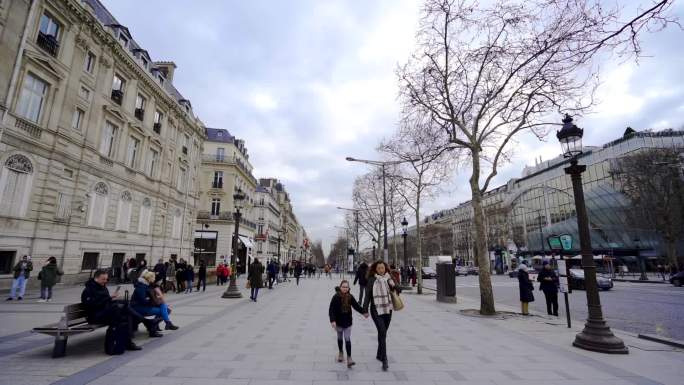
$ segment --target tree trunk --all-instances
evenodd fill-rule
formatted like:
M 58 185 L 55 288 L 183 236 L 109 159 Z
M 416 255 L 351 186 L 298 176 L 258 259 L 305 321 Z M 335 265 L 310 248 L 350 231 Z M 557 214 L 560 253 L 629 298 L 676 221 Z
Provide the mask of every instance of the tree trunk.
M 677 271 L 679 271 L 679 262 L 676 253 L 676 242 L 671 240 L 666 240 L 666 252 L 669 260 L 671 264 L 673 264 Z
M 416 271 L 417 279 L 417 294 L 422 294 L 423 281 L 422 278 L 422 241 L 420 231 L 420 199 L 419 194 L 416 203 L 416 208 L 415 212 L 416 216 L 417 252 L 416 251 L 417 259 Z
M 480 313 L 484 315 L 491 315 L 495 314 L 495 306 L 491 281 L 490 263 L 488 253 L 488 248 L 486 244 L 486 231 L 484 223 L 484 213 L 482 205 L 482 196 L 479 185 L 480 167 L 479 151 L 473 149 L 472 154 L 472 174 L 470 180 L 470 184 L 472 197 L 473 219 L 475 230 L 476 259 L 479 266 L 479 281 L 481 302 Z

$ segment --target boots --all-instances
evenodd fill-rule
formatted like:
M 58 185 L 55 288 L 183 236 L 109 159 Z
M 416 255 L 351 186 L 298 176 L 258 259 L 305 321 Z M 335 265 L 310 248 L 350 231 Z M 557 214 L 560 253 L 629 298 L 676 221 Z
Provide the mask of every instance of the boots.
M 344 360 L 344 356 L 343 352 L 339 352 L 337 360 L 339 362 L 343 362 Z
M 349 355 L 347 358 L 347 367 L 350 368 L 355 365 L 355 363 L 351 357 Z
M 165 323 L 165 330 L 175 330 L 179 329 L 179 327 L 175 325 L 170 321 L 169 321 Z

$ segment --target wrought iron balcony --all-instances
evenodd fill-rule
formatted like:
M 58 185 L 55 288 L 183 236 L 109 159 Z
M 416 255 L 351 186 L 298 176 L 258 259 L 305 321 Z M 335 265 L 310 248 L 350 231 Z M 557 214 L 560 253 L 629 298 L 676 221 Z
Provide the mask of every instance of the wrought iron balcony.
M 158 134 L 161 134 L 161 123 L 154 123 L 153 127 L 153 131 Z
M 123 91 L 119 90 L 113 89 L 111 95 L 111 99 L 115 102 L 120 105 L 122 104 L 123 96 Z
M 136 108 L 134 114 L 137 119 L 141 121 L 145 118 L 144 117 L 145 110 L 141 108 Z
M 44 34 L 43 32 L 39 32 L 38 37 L 36 42 L 39 47 L 51 55 L 56 58 L 59 47 L 59 43 L 55 37 L 51 35 Z

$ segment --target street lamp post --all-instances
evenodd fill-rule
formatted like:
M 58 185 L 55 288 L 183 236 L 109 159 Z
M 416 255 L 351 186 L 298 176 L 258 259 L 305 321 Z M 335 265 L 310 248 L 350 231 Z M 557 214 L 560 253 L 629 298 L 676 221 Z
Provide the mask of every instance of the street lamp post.
M 239 189 L 233 196 L 234 204 L 236 210 L 234 214 L 235 225 L 232 245 L 231 264 L 231 274 L 228 287 L 221 297 L 224 298 L 242 298 L 242 295 L 236 285 L 237 267 L 236 261 L 237 255 L 237 249 L 239 237 L 239 226 L 240 224 L 242 203 L 245 198 L 244 193 Z
M 583 130 L 575 125 L 572 118 L 566 114 L 561 131 L 557 131 L 557 137 L 563 149 L 563 156 L 570 159 L 570 166 L 564 169 L 571 177 L 576 208 L 579 237 L 585 281 L 585 287 L 588 310 L 588 317 L 583 330 L 576 335 L 573 345 L 582 349 L 604 353 L 627 354 L 628 350 L 623 341 L 613 334 L 603 317 L 596 277 L 596 268 L 593 257 L 587 212 L 584 197 L 582 181 L 582 174 L 586 169 L 586 165 L 578 165 L 578 157 L 582 152 L 582 142 Z
M 401 278 L 401 290 L 412 290 L 412 286 L 410 285 L 408 277 L 409 273 L 407 247 L 408 223 L 407 219 L 404 217 L 401 223 L 402 227 L 403 249 L 404 273 Z
M 371 262 L 375 262 L 376 254 L 376 244 L 377 240 L 373 237 L 372 238 L 372 244 L 373 242 L 372 249 L 372 255 L 373 261 Z

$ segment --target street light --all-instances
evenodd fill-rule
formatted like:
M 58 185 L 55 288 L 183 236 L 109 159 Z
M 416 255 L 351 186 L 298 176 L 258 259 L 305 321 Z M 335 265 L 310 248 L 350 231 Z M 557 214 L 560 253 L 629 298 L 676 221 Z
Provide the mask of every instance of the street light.
M 388 252 L 388 238 L 387 215 L 386 181 L 385 183 L 386 175 L 385 168 L 389 165 L 395 165 L 403 163 L 411 163 L 421 160 L 417 158 L 413 159 L 396 161 L 379 161 L 358 159 L 351 157 L 346 157 L 345 160 L 352 162 L 358 162 L 377 166 L 381 167 L 382 171 L 383 195 L 383 225 L 384 229 L 383 252 L 383 261 L 389 261 Z
M 404 217 L 401 223 L 402 227 L 402 233 L 401 235 L 403 239 L 403 249 L 404 269 L 404 273 L 401 278 L 402 282 L 401 283 L 401 290 L 412 290 L 412 286 L 409 283 L 408 275 L 409 275 L 408 259 L 407 248 L 408 222 L 406 218 Z
M 628 350 L 623 341 L 613 334 L 603 317 L 596 277 L 596 268 L 593 257 L 588 218 L 585 204 L 582 181 L 582 174 L 586 169 L 586 165 L 578 165 L 578 157 L 582 152 L 582 144 L 583 130 L 575 125 L 572 118 L 566 113 L 561 130 L 557 132 L 557 138 L 561 144 L 564 158 L 570 158 L 570 166 L 565 168 L 565 173 L 571 176 L 576 209 L 582 259 L 582 267 L 584 271 L 588 313 L 588 317 L 583 330 L 576 335 L 573 345 L 582 349 L 604 353 L 627 354 Z
M 232 245 L 231 264 L 231 273 L 229 285 L 225 292 L 223 293 L 222 298 L 240 298 L 243 297 L 236 284 L 237 268 L 236 262 L 238 242 L 239 238 L 239 228 L 241 216 L 240 210 L 243 206 L 245 195 L 239 188 L 233 196 L 234 204 L 236 210 L 234 214 L 235 226 Z
M 373 237 L 372 238 L 372 254 L 373 262 L 375 262 L 376 254 L 376 244 L 377 240 Z
M 337 209 L 342 210 L 351 211 L 354 213 L 355 229 L 355 248 L 354 259 L 356 262 L 357 258 L 357 254 L 358 255 L 360 251 L 359 238 L 359 211 L 363 211 L 360 209 L 349 208 L 339 207 L 338 205 Z

